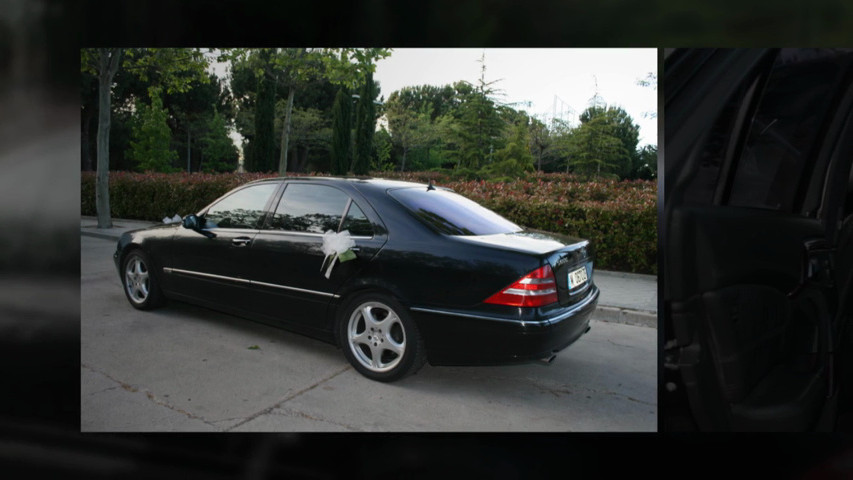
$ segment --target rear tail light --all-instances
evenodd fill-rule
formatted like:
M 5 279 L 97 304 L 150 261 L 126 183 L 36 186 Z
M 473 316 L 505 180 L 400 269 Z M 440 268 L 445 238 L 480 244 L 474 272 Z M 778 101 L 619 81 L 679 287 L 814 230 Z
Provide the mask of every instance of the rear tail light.
M 558 302 L 557 287 L 554 275 L 550 265 L 545 265 L 524 276 L 513 284 L 485 300 L 485 303 L 522 307 L 538 307 Z

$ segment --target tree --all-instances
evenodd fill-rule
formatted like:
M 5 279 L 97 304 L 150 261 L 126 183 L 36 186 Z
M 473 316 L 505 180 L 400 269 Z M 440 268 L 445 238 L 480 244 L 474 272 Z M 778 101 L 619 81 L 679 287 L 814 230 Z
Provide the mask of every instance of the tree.
M 608 134 L 617 138 L 622 145 L 623 153 L 607 161 L 615 164 L 615 171 L 621 178 L 630 178 L 635 170 L 635 165 L 637 157 L 637 147 L 639 139 L 639 126 L 634 123 L 632 118 L 623 108 L 599 105 L 592 105 L 583 112 L 579 118 L 582 124 L 588 123 L 593 119 L 601 119 L 600 125 L 608 125 Z
M 356 123 L 355 127 L 356 133 L 355 152 L 352 170 L 356 175 L 366 175 L 369 171 L 370 163 L 372 155 L 373 139 L 377 117 L 374 101 L 379 94 L 379 90 L 374 83 L 372 73 L 368 73 L 363 84 L 359 94 L 359 99 L 356 110 Z
M 254 120 L 255 125 L 252 151 L 253 157 L 247 167 L 248 171 L 267 172 L 276 170 L 274 157 L 275 151 L 274 125 L 276 80 L 270 76 L 262 73 L 257 76 L 257 90 Z M 268 68 L 272 68 L 272 57 L 273 53 L 271 49 L 261 49 L 258 56 L 261 62 Z
M 639 86 L 651 88 L 656 92 L 658 81 L 656 72 L 648 72 L 646 77 L 637 80 L 636 83 Z M 648 112 L 643 112 L 643 116 L 646 118 L 657 118 L 657 111 L 650 111 Z
M 345 88 L 338 89 L 333 110 L 333 127 L 331 173 L 334 175 L 345 175 L 349 166 L 351 135 L 350 127 L 351 117 L 351 96 Z
M 152 88 L 149 94 L 150 98 L 150 106 L 139 102 L 137 109 L 138 119 L 132 134 L 130 158 L 136 162 L 138 169 L 143 171 L 172 172 L 176 170 L 172 165 L 173 161 L 177 159 L 177 152 L 170 149 L 171 137 L 171 131 L 166 121 L 169 113 L 163 108 L 160 90 L 156 88 Z
M 108 48 L 88 49 L 81 50 L 81 71 L 98 76 L 98 134 L 97 147 L 96 206 L 98 221 L 98 228 L 111 228 L 112 224 L 110 215 L 109 196 L 109 137 L 113 79 L 120 68 L 132 71 L 144 82 L 149 82 L 153 85 L 165 87 L 167 92 L 186 89 L 188 78 L 176 75 L 177 72 L 193 72 L 195 78 L 204 77 L 207 60 L 199 50 L 179 49 L 134 49 Z
M 326 149 L 330 147 L 332 135 L 331 124 L 326 114 L 317 108 L 294 108 L 292 116 L 291 147 L 295 154 L 291 163 L 291 170 L 295 172 L 303 172 L 309 164 L 309 152 L 313 149 Z
M 322 78 L 337 86 L 351 89 L 360 83 L 362 77 L 375 69 L 374 62 L 389 55 L 391 50 L 378 48 L 360 49 L 324 49 L 286 48 L 284 49 L 269 49 L 269 58 L 262 57 L 255 51 L 243 50 L 239 55 L 235 55 L 235 63 L 247 65 L 256 77 L 263 77 L 275 83 L 276 90 L 283 89 L 286 93 L 287 99 L 279 143 L 281 147 L 277 171 L 282 175 L 286 174 L 287 168 L 293 108 L 297 91 Z M 256 127 L 255 136 L 259 133 L 258 129 L 262 124 L 264 129 L 274 122 L 265 117 L 258 119 L 257 111 L 255 117 Z M 256 108 L 262 108 L 259 103 Z
M 477 169 L 483 165 L 491 152 L 501 147 L 502 131 L 505 125 L 498 113 L 493 96 L 499 92 L 492 87 L 497 81 L 485 82 L 485 73 L 486 67 L 484 57 L 480 57 L 481 74 L 478 84 L 470 93 L 464 94 L 461 109 L 459 136 L 459 150 L 457 154 L 457 166 Z
M 607 173 L 618 174 L 620 169 L 620 162 L 626 157 L 627 153 L 621 140 L 614 134 L 615 127 L 604 114 L 592 117 L 573 130 L 569 138 L 570 154 L 568 165 L 572 167 L 574 171 L 581 174 L 598 176 Z
M 658 154 L 656 145 L 645 145 L 640 151 L 638 157 L 638 164 L 633 176 L 636 178 L 650 180 L 657 178 L 657 168 Z
M 233 171 L 237 168 L 238 158 L 238 152 L 232 140 L 228 134 L 227 126 L 225 117 L 216 108 L 213 115 L 207 122 L 206 131 L 201 138 L 201 142 L 202 146 L 201 150 L 204 161 L 203 168 L 201 161 L 199 165 L 200 170 L 211 172 L 224 172 Z
M 490 175 L 511 178 L 515 178 L 522 177 L 534 170 L 533 162 L 533 158 L 528 149 L 527 125 L 521 124 L 514 127 L 514 133 L 512 138 L 503 149 L 495 153 L 496 161 L 485 166 L 483 170 Z
M 532 118 L 529 127 L 529 136 L 531 149 L 536 156 L 537 162 L 537 171 L 542 171 L 542 160 L 545 153 L 552 144 L 551 136 L 545 124 L 540 120 Z
M 111 91 L 112 81 L 120 65 L 123 49 L 115 48 L 111 49 L 102 48 L 95 50 L 83 50 L 83 67 L 91 70 L 94 66 L 98 81 L 98 105 L 97 162 L 96 191 L 96 208 L 98 220 L 98 228 L 112 228 L 110 213 L 109 190 L 109 140 Z M 96 66 L 91 65 L 96 62 Z
M 399 147 L 402 152 L 400 171 L 405 171 L 408 153 L 414 147 L 431 145 L 436 136 L 436 131 L 430 121 L 430 111 L 420 112 L 414 111 L 407 108 L 399 102 L 393 102 L 389 101 L 386 105 L 386 114 L 393 144 Z
M 394 164 L 390 160 L 392 145 L 392 141 L 390 133 L 383 127 L 374 134 L 374 156 L 371 162 L 371 170 L 378 171 L 392 171 Z
M 169 94 L 164 97 L 164 107 L 171 113 L 176 147 L 183 144 L 183 148 L 178 148 L 179 157 L 183 160 L 179 165 L 186 165 L 186 171 L 200 170 L 203 152 L 202 139 L 210 127 L 212 118 L 218 113 L 223 119 L 227 127 L 234 115 L 234 103 L 229 91 L 222 81 L 213 74 L 209 74 L 207 82 L 202 82 L 196 79 L 191 81 L 188 90 Z

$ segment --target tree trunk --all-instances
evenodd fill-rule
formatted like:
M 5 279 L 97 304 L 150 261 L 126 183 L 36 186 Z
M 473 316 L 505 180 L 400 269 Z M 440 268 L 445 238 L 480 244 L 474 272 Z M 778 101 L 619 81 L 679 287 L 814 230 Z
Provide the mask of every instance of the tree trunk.
M 191 136 L 189 127 L 187 124 L 187 172 L 191 174 L 191 146 L 190 148 Z
M 111 104 L 111 89 L 112 81 L 119 65 L 122 49 L 100 49 L 99 70 L 99 110 L 97 143 L 96 205 L 98 228 L 112 228 L 110 212 L 109 189 L 109 140 Z
M 301 158 L 300 165 L 300 172 L 304 172 L 307 166 L 308 162 L 308 157 L 310 149 L 310 145 L 306 145 L 304 148 Z
M 403 172 L 405 168 L 406 159 L 407 149 L 405 148 L 403 148 L 403 154 L 401 168 L 401 172 Z
M 293 105 L 295 93 L 295 87 L 291 86 L 289 91 L 285 115 L 285 120 L 281 140 L 281 154 L 279 168 L 279 175 L 286 176 L 288 157 L 289 136 L 291 123 Z
M 83 162 L 82 167 L 82 171 L 93 171 L 94 169 L 91 153 L 90 142 L 90 127 L 93 116 L 88 110 L 84 117 L 82 123 L 81 142 Z

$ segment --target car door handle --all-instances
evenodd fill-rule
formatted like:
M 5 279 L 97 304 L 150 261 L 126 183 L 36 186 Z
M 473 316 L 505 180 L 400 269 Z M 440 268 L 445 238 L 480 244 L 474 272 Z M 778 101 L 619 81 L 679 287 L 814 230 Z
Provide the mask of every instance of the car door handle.
M 247 237 L 238 237 L 233 239 L 232 240 L 232 245 L 239 247 L 243 247 L 247 245 L 251 242 L 251 238 Z

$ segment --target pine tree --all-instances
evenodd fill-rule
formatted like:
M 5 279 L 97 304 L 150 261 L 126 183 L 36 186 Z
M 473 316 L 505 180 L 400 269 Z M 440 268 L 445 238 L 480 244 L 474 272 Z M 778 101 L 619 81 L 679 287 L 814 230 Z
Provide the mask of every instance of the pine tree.
M 376 114 L 374 99 L 377 93 L 371 72 L 366 77 L 363 85 L 360 91 L 360 96 L 356 112 L 356 133 L 355 156 L 352 170 L 357 175 L 366 175 L 369 170 L 372 155 L 373 139 L 375 130 Z
M 138 120 L 134 127 L 130 144 L 131 148 L 129 156 L 136 164 L 137 169 L 143 171 L 172 172 L 177 170 L 171 165 L 178 157 L 177 152 L 170 149 L 171 131 L 167 123 L 168 113 L 164 108 L 159 89 L 151 89 L 149 93 L 151 104 L 145 105 L 141 103 L 137 104 Z
M 338 90 L 332 111 L 333 117 L 333 122 L 331 172 L 334 175 L 346 175 L 350 164 L 351 122 L 351 116 L 350 95 L 347 89 L 342 88 Z
M 222 172 L 233 171 L 237 168 L 238 153 L 233 141 L 228 135 L 226 121 L 224 117 L 215 108 L 214 115 L 207 121 L 207 131 L 203 136 L 201 140 L 202 144 L 202 155 L 204 163 L 201 168 L 205 171 L 211 171 Z
M 499 92 L 492 87 L 497 81 L 485 82 L 485 59 L 481 56 L 481 75 L 477 87 L 467 94 L 463 94 L 462 114 L 460 120 L 460 127 L 459 150 L 457 154 L 457 164 L 462 167 L 477 169 L 484 165 L 492 152 L 502 147 L 496 143 L 499 143 L 504 124 L 500 117 L 494 101 L 492 97 Z
M 261 68 L 257 78 L 257 89 L 255 119 L 255 135 L 252 141 L 252 151 L 253 157 L 246 169 L 250 171 L 266 172 L 276 170 L 274 124 L 276 87 L 274 78 L 267 72 L 266 68 Z M 267 49 L 263 49 L 260 54 L 261 61 L 269 63 L 272 53 Z

